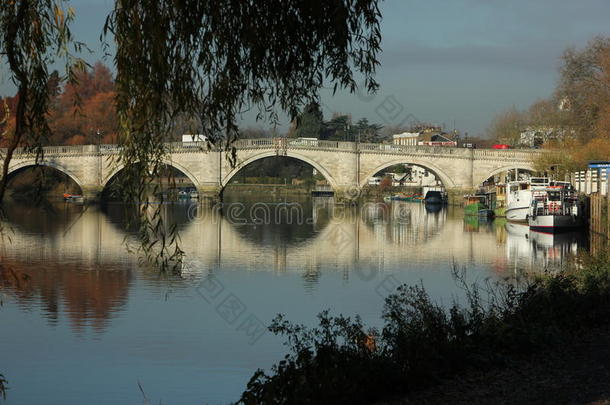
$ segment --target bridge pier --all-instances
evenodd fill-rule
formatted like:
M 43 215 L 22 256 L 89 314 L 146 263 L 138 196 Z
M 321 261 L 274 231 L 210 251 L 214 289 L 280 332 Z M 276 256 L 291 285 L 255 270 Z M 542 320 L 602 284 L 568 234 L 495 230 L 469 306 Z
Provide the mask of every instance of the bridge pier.
M 213 202 L 219 202 L 222 198 L 222 191 L 223 191 L 222 187 L 218 185 L 213 184 L 211 185 L 200 185 L 197 189 L 199 196 L 200 200 L 205 200 Z
M 101 196 L 103 189 L 99 187 L 83 187 L 82 190 L 82 194 L 84 199 L 86 203 L 94 204 L 95 203 L 99 203 L 101 200 Z
M 340 203 L 347 204 L 357 204 L 360 199 L 362 195 L 362 189 L 357 185 L 348 185 L 344 186 L 338 186 L 334 188 L 334 195 L 335 201 Z
M 464 201 L 464 195 L 473 194 L 476 190 L 476 188 L 470 187 L 471 188 L 459 187 L 454 188 L 450 188 L 446 189 L 448 200 L 448 205 L 463 205 Z

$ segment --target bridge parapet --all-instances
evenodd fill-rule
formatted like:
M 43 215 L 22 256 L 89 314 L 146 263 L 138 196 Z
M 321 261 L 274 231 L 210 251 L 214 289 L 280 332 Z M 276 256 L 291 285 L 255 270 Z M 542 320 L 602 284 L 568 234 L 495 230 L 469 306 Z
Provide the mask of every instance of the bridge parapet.
M 527 160 L 531 161 L 537 156 L 539 156 L 546 152 L 542 150 L 518 149 L 503 150 L 489 149 L 473 149 L 473 157 L 482 159 L 497 158 L 508 159 Z
M 52 155 L 68 155 L 72 156 L 98 153 L 98 145 L 67 145 L 65 146 L 49 146 L 43 147 L 43 152 L 45 156 Z M 36 152 L 27 148 L 19 147 L 14 150 L 13 155 L 16 157 L 32 157 L 36 156 Z M 0 155 L 6 155 L 7 149 L 2 147 L 0 150 Z
M 245 139 L 236 141 L 233 145 L 237 150 L 258 149 L 274 149 L 333 150 L 350 152 L 396 154 L 410 154 L 443 156 L 459 158 L 489 159 L 499 158 L 506 159 L 529 160 L 545 152 L 540 150 L 516 149 L 507 150 L 458 148 L 416 145 L 403 145 L 317 140 L 281 138 L 264 138 L 260 139 Z M 107 155 L 118 154 L 122 148 L 118 145 L 105 144 L 99 145 L 48 146 L 43 148 L 45 156 L 60 155 L 71 155 L 69 156 L 100 154 Z M 169 153 L 191 153 L 217 151 L 222 151 L 218 146 L 209 150 L 207 142 L 192 142 L 186 143 L 172 142 L 166 144 Z M 22 155 L 33 156 L 36 154 L 23 148 L 17 148 L 13 155 Z M 0 153 L 5 154 L 7 149 L 0 149 Z

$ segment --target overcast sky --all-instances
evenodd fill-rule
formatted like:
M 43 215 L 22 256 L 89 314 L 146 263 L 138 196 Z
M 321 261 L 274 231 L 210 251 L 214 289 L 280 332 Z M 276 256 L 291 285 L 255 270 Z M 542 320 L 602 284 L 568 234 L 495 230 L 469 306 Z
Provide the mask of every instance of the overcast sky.
M 572 1 L 558 0 L 514 1 L 486 0 L 419 1 L 387 0 L 382 3 L 383 52 L 377 77 L 382 89 L 376 96 L 341 94 L 331 97 L 328 92 L 322 92 L 325 118 L 336 112 L 352 113 L 354 120 L 365 116 L 371 121 L 386 125 L 394 125 L 415 120 L 443 124 L 449 129 L 456 127 L 473 135 L 482 134 L 496 113 L 513 105 L 523 109 L 537 99 L 551 94 L 555 85 L 562 52 L 568 46 L 582 47 L 595 35 L 610 35 L 610 0 L 588 0 Z M 99 37 L 105 18 L 112 6 L 112 0 L 71 0 L 77 12 L 77 20 L 73 28 L 75 36 L 87 42 L 95 53 L 87 58 L 92 62 L 100 58 Z M 3 95 L 14 91 L 7 82 L 5 73 L 0 88 Z M 256 125 L 252 117 L 245 117 L 245 125 Z

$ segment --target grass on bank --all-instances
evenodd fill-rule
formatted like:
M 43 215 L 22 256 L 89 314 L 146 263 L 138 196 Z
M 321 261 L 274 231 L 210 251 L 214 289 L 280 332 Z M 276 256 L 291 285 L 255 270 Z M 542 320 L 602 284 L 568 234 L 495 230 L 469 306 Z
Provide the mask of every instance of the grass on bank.
M 470 370 L 488 368 L 501 365 L 512 358 L 525 356 L 576 335 L 580 331 L 610 323 L 610 266 L 607 253 L 594 257 L 581 257 L 567 270 L 559 274 L 536 277 L 519 286 L 512 283 L 498 283 L 488 288 L 473 286 L 466 288 L 466 305 L 453 304 L 449 309 L 433 302 L 423 287 L 403 285 L 386 300 L 382 316 L 385 325 L 381 330 L 367 329 L 358 317 L 331 316 L 327 310 L 319 315 L 319 325 L 314 328 L 293 324 L 279 315 L 268 329 L 286 337 L 289 353 L 267 374 L 261 370 L 255 372 L 238 404 L 364 404 L 399 396 L 434 385 L 440 381 Z

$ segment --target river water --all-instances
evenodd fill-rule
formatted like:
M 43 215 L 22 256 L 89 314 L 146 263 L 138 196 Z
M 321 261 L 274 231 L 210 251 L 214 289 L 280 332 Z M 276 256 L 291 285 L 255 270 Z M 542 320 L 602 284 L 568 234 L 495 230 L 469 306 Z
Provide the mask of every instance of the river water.
M 120 205 L 86 207 L 60 202 L 37 208 L 11 203 L 6 204 L 0 253 L 0 300 L 0 371 L 10 382 L 6 404 L 146 403 L 197 404 L 225 404 L 237 400 L 256 368 L 267 369 L 284 355 L 283 340 L 263 329 L 278 312 L 297 322 L 314 325 L 317 313 L 329 307 L 334 314 L 360 315 L 368 325 L 379 326 L 384 299 L 399 283 L 423 284 L 433 298 L 447 305 L 463 296 L 452 275 L 453 266 L 465 268 L 467 281 L 502 280 L 527 273 L 558 270 L 580 249 L 587 249 L 587 237 L 576 233 L 554 236 L 530 232 L 526 226 L 464 218 L 461 207 L 427 207 L 417 203 L 395 202 L 388 204 L 373 201 L 354 208 L 335 204 L 332 199 L 249 194 L 226 196 L 224 202 L 211 207 L 188 202 L 161 206 L 166 223 L 177 224 L 186 256 L 181 277 L 164 276 L 140 263 L 134 236 L 125 226 L 126 209 Z

